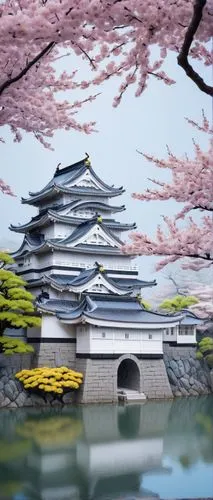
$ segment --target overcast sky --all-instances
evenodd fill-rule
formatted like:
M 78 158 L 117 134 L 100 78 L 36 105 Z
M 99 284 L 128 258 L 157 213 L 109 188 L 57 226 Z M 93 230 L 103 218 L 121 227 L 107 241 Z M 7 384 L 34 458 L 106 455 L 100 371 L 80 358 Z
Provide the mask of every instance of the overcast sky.
M 102 179 L 117 186 L 123 185 L 127 191 L 120 199 L 114 200 L 118 204 L 126 204 L 126 212 L 116 217 L 128 221 L 136 221 L 139 230 L 153 235 L 157 225 L 161 220 L 161 214 L 175 214 L 177 205 L 173 202 L 160 202 L 144 203 L 131 199 L 131 193 L 135 191 L 143 191 L 148 184 L 147 177 L 159 177 L 168 178 L 168 172 L 159 172 L 142 158 L 135 150 L 139 149 L 162 158 L 166 156 L 166 143 L 176 155 L 183 155 L 186 151 L 189 156 L 193 154 L 192 138 L 198 140 L 203 147 L 207 148 L 207 138 L 188 125 L 183 117 L 199 121 L 203 107 L 207 116 L 211 118 L 211 99 L 197 89 L 177 65 L 175 57 L 171 55 L 166 67 L 169 74 L 177 83 L 169 87 L 155 80 L 151 80 L 148 88 L 141 97 L 135 99 L 133 86 L 124 97 L 122 103 L 116 110 L 112 106 L 113 97 L 116 93 L 119 80 L 117 77 L 98 88 L 101 94 L 94 103 L 85 105 L 78 118 L 84 121 L 96 120 L 99 132 L 88 136 L 81 133 L 58 131 L 52 140 L 53 152 L 43 148 L 30 134 L 23 134 L 23 141 L 19 144 L 13 143 L 11 133 L 5 128 L 1 132 L 7 143 L 1 145 L 1 155 L 0 176 L 11 185 L 17 196 L 16 198 L 1 195 L 1 234 L 0 247 L 15 248 L 19 246 L 22 237 L 7 230 L 10 223 L 22 223 L 28 220 L 36 213 L 36 208 L 20 204 L 20 197 L 27 195 L 29 190 L 36 191 L 43 187 L 52 176 L 59 161 L 64 166 L 80 160 L 87 151 L 90 155 L 93 168 Z M 154 268 L 155 258 L 140 257 L 138 261 L 142 277 L 146 279 L 161 278 Z M 81 77 L 87 79 L 88 67 L 85 61 L 79 68 Z M 69 58 L 70 71 L 79 64 L 79 59 Z M 76 100 L 76 94 L 69 93 L 68 98 Z M 62 64 L 68 64 L 67 58 Z M 201 70 L 207 72 L 202 66 Z

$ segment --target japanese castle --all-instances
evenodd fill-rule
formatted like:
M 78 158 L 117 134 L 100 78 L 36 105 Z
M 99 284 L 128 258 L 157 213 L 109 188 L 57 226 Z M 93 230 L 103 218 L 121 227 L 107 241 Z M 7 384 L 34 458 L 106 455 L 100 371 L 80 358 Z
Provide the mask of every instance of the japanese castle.
M 98 400 L 103 400 L 103 391 L 107 401 L 116 400 L 118 387 L 126 387 L 152 397 L 157 397 L 158 387 L 152 380 L 152 387 L 146 388 L 146 374 L 148 387 L 148 375 L 150 367 L 152 375 L 155 364 L 159 376 L 159 363 L 165 381 L 163 395 L 171 396 L 171 391 L 165 370 L 163 359 L 163 340 L 184 343 L 185 323 L 189 329 L 185 342 L 195 344 L 195 332 L 197 321 L 193 314 L 188 316 L 178 315 L 172 316 L 146 310 L 142 305 L 141 290 L 156 286 L 156 281 L 146 281 L 139 279 L 137 267 L 133 263 L 133 258 L 122 251 L 123 244 L 122 233 L 135 229 L 136 225 L 120 222 L 114 219 L 114 214 L 124 211 L 126 206 L 115 204 L 113 200 L 124 193 L 123 187 L 116 188 L 103 182 L 94 171 L 88 155 L 84 159 L 64 168 L 57 167 L 53 177 L 45 187 L 37 192 L 30 192 L 28 198 L 22 198 L 22 203 L 37 207 L 38 213 L 28 223 L 9 227 L 12 231 L 23 233 L 24 237 L 21 247 L 13 254 L 17 268 L 17 273 L 27 281 L 29 290 L 36 295 L 38 308 L 42 315 L 42 329 L 30 329 L 27 333 L 28 340 L 36 346 L 39 365 L 63 363 L 84 372 L 85 379 L 82 398 L 83 402 L 94 401 L 96 393 Z

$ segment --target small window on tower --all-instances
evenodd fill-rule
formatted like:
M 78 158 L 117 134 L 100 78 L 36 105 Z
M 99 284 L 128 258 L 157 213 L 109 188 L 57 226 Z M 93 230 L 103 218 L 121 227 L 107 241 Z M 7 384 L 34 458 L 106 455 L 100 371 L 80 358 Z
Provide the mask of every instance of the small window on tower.
M 148 337 L 150 339 L 152 339 L 152 334 L 149 334 Z
M 125 333 L 125 339 L 129 339 L 129 334 L 127 333 Z
M 106 333 L 104 332 L 102 332 L 102 338 L 105 338 L 106 337 Z

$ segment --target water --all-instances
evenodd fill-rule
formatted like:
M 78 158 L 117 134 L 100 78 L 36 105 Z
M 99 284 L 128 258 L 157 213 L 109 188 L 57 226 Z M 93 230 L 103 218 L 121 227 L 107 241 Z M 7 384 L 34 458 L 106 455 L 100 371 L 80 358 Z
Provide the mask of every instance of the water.
M 61 410 L 55 408 L 45 409 L 0 410 L 0 500 L 130 500 L 146 498 L 180 498 L 213 497 L 213 397 L 199 397 L 166 402 L 149 402 L 141 405 L 123 406 L 105 405 L 65 408 Z

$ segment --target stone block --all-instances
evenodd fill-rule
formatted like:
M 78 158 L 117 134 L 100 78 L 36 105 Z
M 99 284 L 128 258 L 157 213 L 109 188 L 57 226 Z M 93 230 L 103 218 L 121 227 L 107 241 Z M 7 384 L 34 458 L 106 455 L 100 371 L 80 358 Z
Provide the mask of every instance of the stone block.
M 15 401 L 18 407 L 23 407 L 27 398 L 27 394 L 25 392 L 21 392 L 23 393 L 20 393 L 18 397 L 17 397 Z
M 183 377 L 185 373 L 185 370 L 183 361 L 181 359 L 177 362 L 178 366 L 180 375 L 180 377 Z
M 9 401 L 14 401 L 18 394 L 16 389 L 15 392 L 8 381 L 8 383 L 6 385 L 5 383 L 4 390 L 5 396 L 9 398 L 11 400 Z
M 183 376 L 180 380 L 181 386 L 183 387 L 188 391 L 190 389 L 190 385 L 189 381 L 185 378 Z
M 177 362 L 172 359 L 170 362 L 170 367 L 174 373 L 177 378 L 181 377 L 180 376 L 179 368 Z
M 189 362 L 188 359 L 184 359 L 183 364 L 184 362 L 185 373 L 188 374 L 190 373 L 191 367 Z
M 73 393 L 71 392 L 67 392 L 69 393 L 64 394 L 62 398 L 63 403 L 66 404 L 71 404 L 73 401 Z
M 187 397 L 188 395 L 189 397 L 189 393 L 184 387 L 180 387 L 179 389 L 182 395 Z
M 1 407 L 8 407 L 10 405 L 11 401 L 6 397 L 4 397 L 3 401 L 1 403 Z

